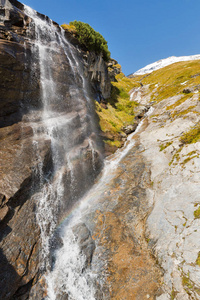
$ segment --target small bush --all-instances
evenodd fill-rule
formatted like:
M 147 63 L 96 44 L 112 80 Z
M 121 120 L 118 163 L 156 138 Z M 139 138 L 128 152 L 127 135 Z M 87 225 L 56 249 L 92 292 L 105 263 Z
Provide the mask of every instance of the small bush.
M 98 54 L 102 53 L 104 61 L 108 61 L 110 58 L 110 51 L 109 53 L 107 42 L 100 33 L 94 30 L 89 24 L 79 21 L 74 21 L 69 23 L 69 26 L 74 26 L 72 27 L 76 29 L 74 33 L 77 38 L 81 44 L 82 44 L 89 50 L 94 51 Z
M 65 30 L 68 30 L 70 33 L 75 34 L 76 34 L 76 27 L 74 25 L 64 24 L 60 26 Z

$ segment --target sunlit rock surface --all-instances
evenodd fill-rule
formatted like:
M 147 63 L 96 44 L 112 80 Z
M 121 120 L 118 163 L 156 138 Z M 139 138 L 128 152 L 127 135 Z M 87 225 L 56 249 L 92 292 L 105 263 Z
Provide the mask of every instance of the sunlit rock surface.
M 98 207 L 94 216 L 95 224 L 93 230 L 93 235 L 96 245 L 96 251 L 94 252 L 93 261 L 100 273 L 100 277 L 104 278 L 104 283 L 103 287 L 104 295 L 104 299 L 155 299 L 155 296 L 161 294 L 162 271 L 156 264 L 156 260 L 152 256 L 148 248 L 148 240 L 145 235 L 145 221 L 151 209 L 151 203 L 148 202 L 148 194 L 145 190 L 151 189 L 151 172 L 148 164 L 144 159 L 142 155 L 143 149 L 138 143 L 137 137 L 135 137 L 136 144 L 131 150 L 125 158 L 123 158 L 119 164 L 114 177 L 110 182 L 105 192 L 101 196 L 97 205 Z
M 163 283 L 163 289 L 165 293 L 157 299 L 191 299 L 200 299 L 200 287 L 199 251 L 200 247 L 199 238 L 199 217 L 198 213 L 199 203 L 199 194 L 200 190 L 199 185 L 200 180 L 199 173 L 200 168 L 199 149 L 199 142 L 188 144 L 181 143 L 181 138 L 184 132 L 188 131 L 194 126 L 198 126 L 200 107 L 199 97 L 198 93 L 194 93 L 178 106 L 181 96 L 174 96 L 163 100 L 157 104 L 154 104 L 154 110 L 152 114 L 148 119 L 148 124 L 146 128 L 140 135 L 140 144 L 143 149 L 142 155 L 150 165 L 152 186 L 151 191 L 148 195 L 148 200 L 152 205 L 152 210 L 147 219 L 146 226 L 146 230 L 149 246 L 152 250 L 164 272 Z M 132 92 L 132 97 L 137 101 L 143 103 L 148 103 L 151 92 L 148 92 L 148 86 L 144 86 Z M 189 111 L 193 107 L 194 111 Z M 188 84 L 183 82 L 184 86 Z

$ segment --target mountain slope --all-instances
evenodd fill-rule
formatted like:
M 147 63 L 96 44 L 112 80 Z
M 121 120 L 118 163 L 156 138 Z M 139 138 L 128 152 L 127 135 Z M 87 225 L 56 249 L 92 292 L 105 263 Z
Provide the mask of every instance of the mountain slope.
M 165 59 L 162 59 L 153 63 L 150 64 L 140 69 L 131 75 L 141 75 L 150 73 L 161 68 L 165 67 L 169 65 L 177 62 L 184 61 L 198 60 L 200 59 L 200 55 L 193 55 L 191 56 L 179 56 L 181 57 L 172 56 Z

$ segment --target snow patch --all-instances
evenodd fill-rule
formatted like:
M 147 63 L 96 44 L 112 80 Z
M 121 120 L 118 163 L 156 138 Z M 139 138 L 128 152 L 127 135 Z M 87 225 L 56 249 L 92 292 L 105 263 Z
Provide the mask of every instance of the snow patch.
M 181 84 L 181 85 L 185 85 L 188 81 L 188 80 L 182 83 Z

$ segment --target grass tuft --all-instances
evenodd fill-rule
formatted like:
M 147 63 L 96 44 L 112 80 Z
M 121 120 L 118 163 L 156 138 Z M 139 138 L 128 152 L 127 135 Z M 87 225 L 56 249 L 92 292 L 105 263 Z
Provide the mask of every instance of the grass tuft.
M 173 142 L 174 141 L 170 141 L 164 144 L 161 144 L 160 147 L 160 151 L 162 151 L 172 144 Z
M 200 265 L 200 253 L 199 251 L 198 256 L 196 260 L 196 263 L 199 267 Z
M 199 219 L 200 217 L 200 205 L 197 210 L 194 211 L 194 215 L 195 219 Z
M 197 123 L 197 124 L 188 131 L 183 134 L 180 139 L 180 141 L 184 144 L 189 144 L 198 142 L 200 139 L 200 122 Z

